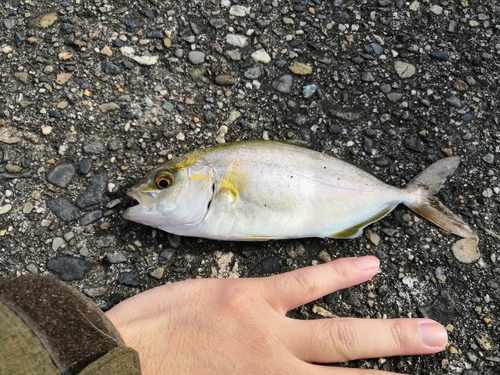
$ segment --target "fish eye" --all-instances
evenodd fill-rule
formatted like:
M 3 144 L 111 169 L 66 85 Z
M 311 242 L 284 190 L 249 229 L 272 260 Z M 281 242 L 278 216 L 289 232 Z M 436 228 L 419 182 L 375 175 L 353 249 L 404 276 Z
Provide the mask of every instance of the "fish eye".
M 155 184 L 158 189 L 165 189 L 169 187 L 170 187 L 174 180 L 173 176 L 171 173 L 165 172 L 160 172 L 155 178 Z

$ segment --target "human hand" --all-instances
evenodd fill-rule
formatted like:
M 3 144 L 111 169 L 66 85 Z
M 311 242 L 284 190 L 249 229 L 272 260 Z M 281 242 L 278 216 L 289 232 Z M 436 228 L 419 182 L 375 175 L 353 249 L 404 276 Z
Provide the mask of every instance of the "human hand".
M 370 319 L 340 318 L 309 320 L 297 320 L 284 316 L 288 311 L 333 292 L 367 281 L 377 273 L 379 262 L 376 257 L 344 258 L 324 264 L 299 269 L 272 277 L 249 279 L 196 279 L 161 286 L 142 293 L 124 301 L 106 313 L 121 334 L 126 344 L 139 352 L 143 374 L 247 374 L 293 374 L 380 375 L 388 373 L 380 371 L 322 366 L 321 363 L 343 362 L 356 359 L 433 353 L 443 350 L 447 343 L 447 333 L 441 325 L 429 319 Z

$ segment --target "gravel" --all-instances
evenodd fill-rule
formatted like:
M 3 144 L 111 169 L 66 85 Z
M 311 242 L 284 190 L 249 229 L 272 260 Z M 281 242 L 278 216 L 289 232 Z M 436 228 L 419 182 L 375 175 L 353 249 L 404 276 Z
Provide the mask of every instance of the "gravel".
M 190 278 L 262 276 L 308 266 L 344 256 L 375 255 L 381 259 L 381 270 L 371 282 L 319 300 L 289 313 L 292 318 L 317 319 L 321 307 L 338 316 L 381 318 L 430 315 L 448 328 L 451 349 L 437 355 L 351 362 L 343 365 L 414 374 L 498 374 L 498 344 L 487 350 L 478 343 L 477 334 L 500 343 L 498 328 L 500 236 L 499 98 L 500 76 L 500 8 L 496 1 L 347 0 L 275 1 L 197 1 L 195 6 L 188 2 L 53 1 L 19 2 L 8 0 L 0 5 L 0 207 L 0 276 L 24 273 L 58 274 L 105 309 L 134 294 L 162 284 Z M 438 196 L 454 213 L 459 213 L 478 232 L 479 244 L 467 244 L 402 207 L 368 228 L 370 232 L 351 240 L 318 239 L 240 243 L 181 238 L 124 220 L 120 214 L 131 202 L 124 192 L 154 166 L 184 153 L 218 143 L 254 139 L 290 140 L 361 165 L 392 185 L 402 187 L 433 161 L 449 155 L 461 157 L 460 166 Z M 109 255 L 119 253 L 127 259 L 121 263 L 103 262 Z

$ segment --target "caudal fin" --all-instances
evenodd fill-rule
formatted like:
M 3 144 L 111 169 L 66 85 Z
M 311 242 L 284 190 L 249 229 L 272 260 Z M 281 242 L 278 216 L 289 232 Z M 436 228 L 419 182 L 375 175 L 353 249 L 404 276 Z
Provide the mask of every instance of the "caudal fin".
M 414 192 L 422 197 L 414 202 L 416 203 L 405 203 L 411 210 L 440 227 L 452 233 L 465 238 L 477 238 L 476 234 L 459 216 L 455 214 L 435 199 L 434 195 L 436 195 L 448 177 L 452 175 L 460 163 L 459 157 L 449 157 L 440 160 L 432 164 L 417 176 L 411 180 L 406 189 Z

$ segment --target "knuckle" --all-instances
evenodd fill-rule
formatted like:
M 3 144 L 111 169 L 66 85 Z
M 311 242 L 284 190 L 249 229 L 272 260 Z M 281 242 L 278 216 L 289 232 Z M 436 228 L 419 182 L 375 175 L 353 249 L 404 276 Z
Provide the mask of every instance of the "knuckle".
M 360 351 L 360 345 L 357 332 L 351 320 L 343 319 L 336 319 L 334 323 L 330 325 L 330 337 L 333 342 L 333 345 L 336 350 L 340 362 L 350 361 L 359 357 Z
M 319 288 L 318 282 L 311 272 L 307 272 L 310 270 L 304 269 L 300 269 L 290 274 L 291 279 L 287 280 L 287 285 L 284 287 L 288 289 L 291 287 L 295 290 L 301 295 L 307 296 L 311 296 L 315 295 Z
M 390 325 L 390 332 L 392 341 L 392 345 L 394 345 L 394 348 L 399 348 L 403 347 L 407 344 L 408 338 L 406 331 L 398 322 L 394 322 L 394 323 Z

